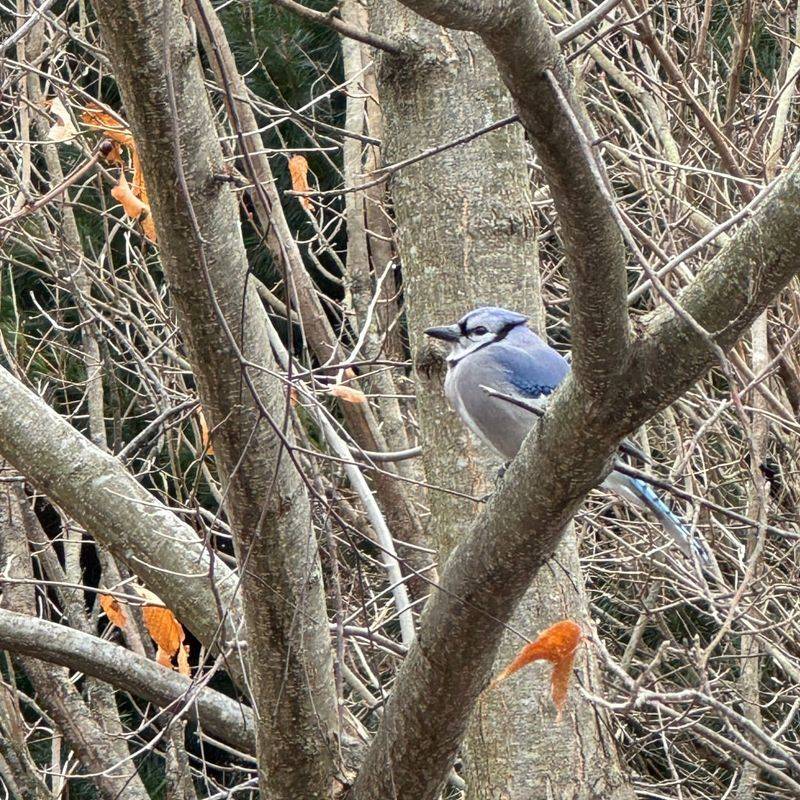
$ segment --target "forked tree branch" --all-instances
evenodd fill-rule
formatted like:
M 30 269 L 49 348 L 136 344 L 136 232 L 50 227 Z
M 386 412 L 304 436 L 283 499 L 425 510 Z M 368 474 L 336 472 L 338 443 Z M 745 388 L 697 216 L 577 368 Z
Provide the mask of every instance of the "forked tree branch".
M 380 726 L 348 800 L 390 796 L 428 800 L 438 796 L 480 692 L 485 688 L 504 624 L 537 572 L 554 551 L 564 528 L 589 490 L 602 480 L 619 441 L 674 400 L 718 361 L 711 342 L 727 350 L 800 268 L 800 174 L 787 175 L 679 300 L 682 309 L 659 311 L 636 340 L 628 345 L 626 303 L 623 295 L 624 257 L 620 237 L 575 133 L 544 74 L 550 69 L 566 97 L 572 96 L 559 52 L 534 4 L 500 0 L 494 3 L 403 0 L 406 5 L 438 23 L 476 31 L 491 48 L 539 156 L 555 200 L 569 259 L 575 371 L 556 393 L 543 420 L 528 437 L 498 491 L 447 562 L 439 590 L 432 598 L 422 618 L 418 637 L 399 674 Z M 691 314 L 710 335 L 705 339 L 685 314 Z
M 552 555 L 563 530 L 589 490 L 601 481 L 619 441 L 679 395 L 716 363 L 716 356 L 686 323 L 672 315 L 664 319 L 659 315 L 634 347 L 633 363 L 612 397 L 597 405 L 570 376 L 558 391 L 540 425 L 529 436 L 507 472 L 503 484 L 447 562 L 438 590 L 423 615 L 417 640 L 402 667 L 380 727 L 350 796 L 354 800 L 383 796 L 414 797 L 426 800 L 437 796 L 464 733 L 471 710 L 484 687 L 506 622 L 540 567 Z M 796 172 L 782 181 L 751 222 L 734 235 L 731 245 L 712 261 L 686 293 L 684 304 L 717 333 L 716 342 L 727 349 L 800 269 L 800 176 Z

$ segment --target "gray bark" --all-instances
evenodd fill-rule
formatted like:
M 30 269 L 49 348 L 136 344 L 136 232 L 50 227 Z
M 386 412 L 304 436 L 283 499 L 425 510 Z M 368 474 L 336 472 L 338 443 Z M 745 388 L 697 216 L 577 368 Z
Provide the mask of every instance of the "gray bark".
M 204 730 L 219 740 L 247 753 L 255 753 L 255 722 L 251 709 L 212 689 L 196 687 L 189 678 L 166 669 L 153 661 L 98 637 L 22 613 L 0 609 L 0 648 L 13 653 L 31 657 L 93 676 L 161 707 L 172 706 L 176 712 L 186 700 L 193 706 L 189 718 L 196 717 Z
M 573 367 L 576 379 L 597 395 L 613 386 L 620 361 L 625 359 L 630 339 L 626 305 L 625 253 L 621 235 L 601 187 L 604 180 L 601 165 L 595 164 L 585 141 L 592 139 L 592 128 L 573 89 L 571 79 L 558 44 L 537 4 L 521 0 L 499 0 L 477 3 L 470 0 L 402 0 L 405 6 L 443 26 L 476 32 L 492 54 L 502 80 L 510 92 L 539 159 L 558 213 L 571 287 L 571 319 L 573 350 Z
M 391 185 L 397 220 L 426 473 L 430 483 L 479 496 L 492 489 L 498 462 L 465 428 L 443 397 L 442 382 L 445 366 L 439 353 L 421 333 L 426 327 L 452 322 L 475 305 L 502 305 L 530 314 L 532 327 L 544 334 L 536 246 L 522 129 L 516 124 L 406 168 L 395 175 Z M 571 698 L 563 723 L 556 726 L 546 678 L 523 677 L 482 698 L 466 742 L 468 798 L 504 798 L 557 797 L 628 796 L 613 743 L 589 702 Z M 384 139 L 388 161 L 399 161 L 440 143 L 451 141 L 511 113 L 511 101 L 487 49 L 474 35 L 441 29 L 394 3 L 373 4 L 371 19 L 374 29 L 391 38 L 405 37 L 426 50 L 415 63 L 380 55 L 378 77 L 386 130 Z M 556 567 L 541 572 L 512 617 L 511 626 L 532 636 L 562 617 L 588 621 L 575 537 L 564 540 L 556 557 L 569 574 Z M 474 519 L 479 506 L 459 497 L 435 491 L 430 493 L 431 527 L 444 560 Z M 495 670 L 509 661 L 524 642 L 509 633 L 499 649 Z M 580 667 L 582 681 L 592 686 L 598 681 L 592 655 L 585 652 Z
M 719 359 L 713 345 L 728 349 L 800 268 L 799 174 L 788 174 L 679 299 L 683 309 L 660 308 L 641 328 L 629 344 L 627 314 L 618 293 L 625 259 L 618 235 L 611 227 L 612 209 L 588 183 L 586 198 L 572 196 L 568 178 L 573 171 L 580 186 L 590 167 L 564 125 L 565 106 L 554 103 L 555 87 L 541 83 L 541 70 L 551 67 L 559 83 L 565 76 L 536 6 L 512 0 L 489 3 L 456 0 L 405 2 L 438 23 L 479 31 L 495 56 L 542 161 L 555 198 L 568 251 L 574 348 L 581 366 L 561 386 L 542 421 L 527 438 L 502 485 L 448 560 L 437 592 L 423 614 L 417 642 L 404 661 L 379 729 L 351 794 L 358 800 L 380 796 L 432 798 L 438 793 L 466 727 L 471 708 L 487 680 L 505 622 L 546 559 L 552 554 L 567 524 L 589 490 L 600 482 L 619 441 L 679 396 Z M 571 99 L 570 87 L 560 84 L 559 92 Z M 605 296 L 609 301 L 605 308 L 594 301 Z M 595 256 L 602 251 L 608 259 L 599 264 Z M 586 338 L 597 329 L 599 341 Z
M 206 646 L 225 651 L 236 641 L 236 627 L 241 618 L 241 609 L 234 593 L 237 579 L 234 572 L 206 549 L 194 530 L 136 482 L 117 459 L 94 445 L 5 369 L 0 369 L 0 456 L 5 458 L 38 489 L 93 535 L 101 546 L 106 547 L 144 581 Z M 241 665 L 235 652 L 225 663 L 234 678 L 241 681 Z
M 335 771 L 337 720 L 330 642 L 320 568 L 307 491 L 293 462 L 291 433 L 284 424 L 288 391 L 274 375 L 275 366 L 266 333 L 264 312 L 252 283 L 245 282 L 248 267 L 240 228 L 236 197 L 223 177 L 224 165 L 198 57 L 176 0 L 97 0 L 94 5 L 141 157 L 161 250 L 161 257 L 203 405 L 212 431 L 211 437 L 224 485 L 226 504 L 242 569 L 242 587 L 250 661 L 253 700 L 259 720 L 257 748 L 262 792 L 271 798 L 328 797 Z
M 253 109 L 245 100 L 235 100 L 247 96 L 246 84 L 236 69 L 236 64 L 223 28 L 211 4 L 205 0 L 192 3 L 190 9 L 217 80 L 228 94 L 228 107 L 234 129 L 239 133 L 238 143 L 246 173 L 254 184 L 252 195 L 259 224 L 275 261 L 290 276 L 291 291 L 287 291 L 287 308 L 295 306 L 302 319 L 304 333 L 310 350 L 321 363 L 326 363 L 336 355 L 343 356 L 343 349 L 318 297 L 318 290 L 305 266 L 282 209 L 280 198 L 263 144 Z M 424 532 L 412 502 L 413 494 L 390 474 L 396 466 L 389 464 L 374 476 L 377 493 L 382 502 L 390 527 L 399 539 L 424 546 Z M 389 449 L 369 406 L 342 401 L 339 405 L 347 429 L 358 446 L 369 451 L 382 451 Z M 403 554 L 418 570 L 428 566 L 427 560 L 419 558 L 418 551 L 411 549 Z

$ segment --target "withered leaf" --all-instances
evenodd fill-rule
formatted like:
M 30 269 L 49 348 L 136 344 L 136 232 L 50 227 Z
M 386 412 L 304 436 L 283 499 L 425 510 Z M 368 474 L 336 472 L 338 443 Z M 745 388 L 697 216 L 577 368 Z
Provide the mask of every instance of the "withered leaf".
M 582 638 L 580 626 L 573 621 L 564 619 L 556 623 L 539 635 L 535 641 L 524 646 L 508 666 L 495 678 L 490 687 L 493 688 L 524 666 L 534 661 L 541 660 L 549 661 L 553 666 L 551 677 L 551 695 L 558 713 L 556 718 L 560 720 L 563 707 L 566 700 L 569 681 L 576 650 Z
M 213 447 L 210 442 L 210 437 L 209 430 L 202 408 L 198 408 L 198 419 L 201 436 L 201 443 L 205 451 L 209 455 L 213 455 L 214 453 Z
M 290 158 L 288 163 L 292 184 L 293 191 L 304 192 L 311 190 L 307 180 L 308 168 L 308 161 L 301 155 L 295 155 Z M 313 205 L 309 197 L 298 197 L 299 201 L 303 208 L 310 211 L 313 209 Z
M 172 612 L 165 607 L 159 597 L 142 586 L 136 586 L 136 591 L 145 601 L 142 611 L 145 626 L 160 650 L 164 651 L 170 659 L 176 655 L 184 640 L 185 636 L 184 630 Z
M 122 205 L 127 216 L 133 219 L 139 219 L 142 230 L 147 239 L 155 243 L 157 238 L 154 222 L 150 211 L 149 202 L 138 152 L 135 142 L 129 130 L 123 126 L 112 116 L 94 104 L 81 114 L 82 121 L 87 125 L 101 131 L 105 137 L 116 143 L 106 158 L 110 163 L 118 163 L 122 168 L 123 164 L 120 148 L 125 147 L 130 154 L 131 166 L 133 173 L 130 185 L 122 174 L 118 183 L 111 193 Z
M 99 600 L 101 607 L 111 623 L 117 627 L 122 628 L 127 624 L 127 617 L 122 603 L 116 598 L 111 595 L 101 594 Z
M 129 130 L 121 125 L 117 120 L 98 106 L 94 104 L 90 104 L 86 111 L 81 114 L 81 119 L 83 123 L 90 127 L 98 129 L 102 131 L 105 137 L 113 140 L 124 146 L 130 147 L 134 147 L 133 138 Z
M 178 662 L 178 672 L 183 675 L 191 678 L 191 671 L 188 657 L 189 655 L 189 646 L 185 644 L 179 648 L 177 660 Z
M 138 219 L 144 211 L 150 211 L 145 203 L 135 196 L 128 183 L 123 171 L 121 169 L 117 185 L 111 189 L 111 194 L 122 206 L 127 217 L 134 219 Z
M 363 404 L 367 402 L 366 396 L 361 390 L 342 384 L 335 384 L 330 387 L 330 394 L 350 403 Z

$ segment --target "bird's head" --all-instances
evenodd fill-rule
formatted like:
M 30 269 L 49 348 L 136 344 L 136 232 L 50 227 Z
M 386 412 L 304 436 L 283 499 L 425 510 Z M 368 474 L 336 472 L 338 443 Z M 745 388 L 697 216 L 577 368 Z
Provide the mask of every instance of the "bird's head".
M 527 322 L 528 317 L 516 312 L 497 307 L 480 307 L 467 313 L 455 324 L 429 328 L 423 332 L 429 336 L 447 342 L 451 347 L 447 360 L 452 363 L 456 362 L 467 355 L 506 337 L 511 330 Z

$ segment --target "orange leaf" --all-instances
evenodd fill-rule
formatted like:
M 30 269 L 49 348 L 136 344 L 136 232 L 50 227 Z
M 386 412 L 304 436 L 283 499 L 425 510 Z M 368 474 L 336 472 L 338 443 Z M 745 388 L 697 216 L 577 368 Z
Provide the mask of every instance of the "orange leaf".
M 361 404 L 367 403 L 367 399 L 364 393 L 358 389 L 342 384 L 334 384 L 330 389 L 330 393 L 334 396 L 338 397 L 347 402 Z
M 201 436 L 201 443 L 207 454 L 212 455 L 214 454 L 213 446 L 210 443 L 209 429 L 203 412 L 200 407 L 198 410 L 198 417 Z
M 146 605 L 143 608 L 143 616 L 146 627 L 150 635 L 160 648 L 172 657 L 176 654 L 184 638 L 183 628 L 169 609 Z
M 124 171 L 120 170 L 120 174 L 117 186 L 111 189 L 111 194 L 122 206 L 127 217 L 134 219 L 138 219 L 145 210 L 149 210 L 145 203 L 135 196 L 130 187 L 124 174 Z
M 119 628 L 123 628 L 127 623 L 127 617 L 125 613 L 123 605 L 115 598 L 109 595 L 101 594 L 99 598 L 100 605 L 111 623 Z
M 163 603 L 158 596 L 141 586 L 135 586 L 137 593 L 146 601 L 142 609 L 144 623 L 150 635 L 157 644 L 159 649 L 164 651 L 170 659 L 175 656 L 185 637 L 184 630 L 171 611 L 163 606 Z
M 81 116 L 82 121 L 89 126 L 102 131 L 103 135 L 113 141 L 116 145 L 105 158 L 111 163 L 119 163 L 122 167 L 121 146 L 126 147 L 130 153 L 133 175 L 130 186 L 122 175 L 117 187 L 112 190 L 112 195 L 122 204 L 127 216 L 138 220 L 144 211 L 148 212 L 140 221 L 143 233 L 152 243 L 157 241 L 155 226 L 152 218 L 140 160 L 136 146 L 130 131 L 122 125 L 112 116 L 95 105 L 91 105 Z
M 288 163 L 292 184 L 293 191 L 302 192 L 309 191 L 310 187 L 307 180 L 308 166 L 307 160 L 301 155 L 295 155 L 290 158 Z M 299 200 L 303 208 L 310 211 L 313 209 L 313 205 L 309 197 L 300 197 Z
M 132 182 L 132 190 L 135 196 L 141 199 L 143 202 L 148 203 L 148 199 L 140 160 L 135 145 L 131 144 L 131 156 L 133 172 Z
M 169 669 L 173 669 L 172 660 L 170 655 L 164 650 L 159 646 L 157 650 L 156 657 L 157 663 Z
M 178 651 L 178 670 L 180 674 L 191 678 L 191 672 L 188 658 L 189 652 L 189 645 L 182 645 Z
M 581 630 L 578 624 L 571 620 L 561 620 L 540 634 L 535 641 L 524 646 L 513 660 L 493 681 L 490 688 L 494 688 L 512 674 L 531 662 L 538 660 L 548 660 L 553 666 L 551 677 L 551 695 L 558 712 L 557 720 L 561 718 L 562 709 L 567 696 L 568 685 L 571 674 L 575 652 L 582 638 Z
M 128 129 L 123 126 L 112 116 L 95 105 L 91 104 L 81 115 L 81 120 L 90 127 L 100 129 L 106 137 L 118 142 L 123 145 L 130 147 L 134 147 L 133 138 Z
M 154 223 L 153 218 L 151 213 L 147 213 L 140 221 L 143 233 L 144 233 L 147 239 L 154 243 L 157 242 L 157 236 Z

